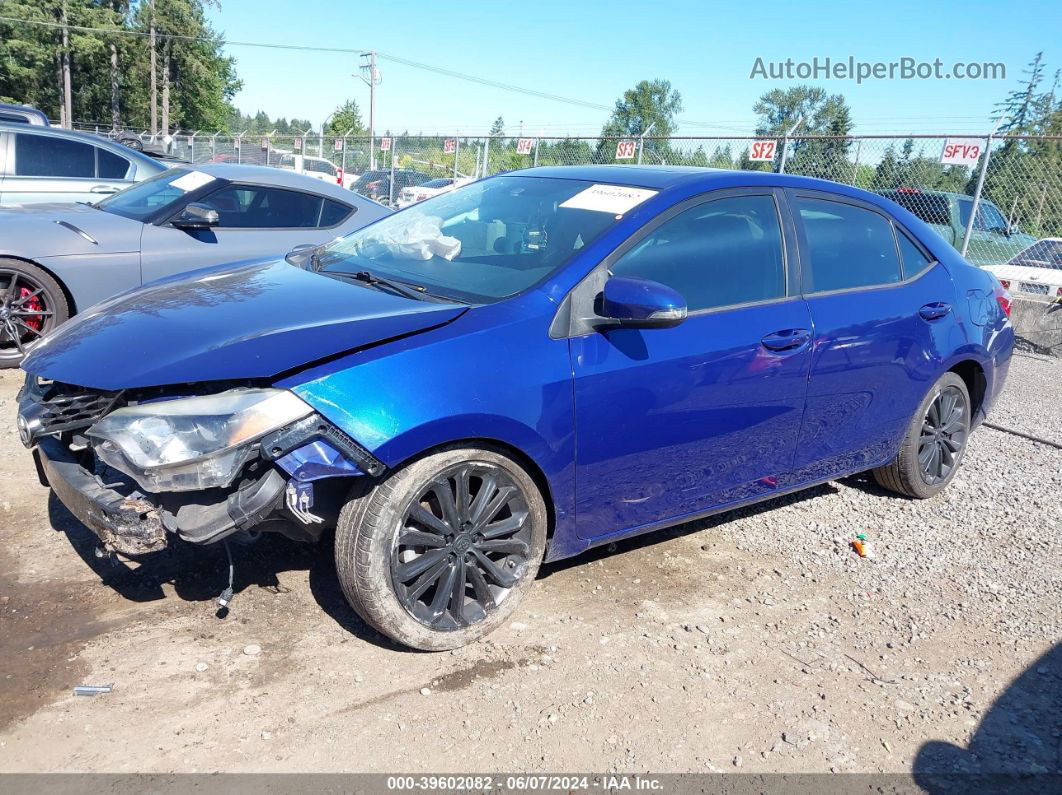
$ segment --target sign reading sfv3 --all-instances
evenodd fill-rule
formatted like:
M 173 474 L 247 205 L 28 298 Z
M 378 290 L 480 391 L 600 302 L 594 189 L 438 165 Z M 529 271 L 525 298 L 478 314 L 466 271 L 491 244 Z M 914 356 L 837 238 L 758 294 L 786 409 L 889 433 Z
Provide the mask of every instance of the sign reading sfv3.
M 980 139 L 962 138 L 947 138 L 944 144 L 940 160 L 941 164 L 952 165 L 976 166 L 984 148 L 984 141 Z
M 752 142 L 749 153 L 749 160 L 759 162 L 769 162 L 774 160 L 777 147 L 777 140 L 763 140 Z

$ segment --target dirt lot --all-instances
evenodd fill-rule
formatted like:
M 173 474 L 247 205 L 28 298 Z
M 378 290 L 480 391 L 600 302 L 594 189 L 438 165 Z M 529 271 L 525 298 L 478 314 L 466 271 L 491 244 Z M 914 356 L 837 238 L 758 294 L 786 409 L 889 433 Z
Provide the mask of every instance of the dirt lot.
M 393 648 L 362 625 L 341 598 L 327 544 L 314 550 L 271 537 L 240 552 L 237 563 L 238 594 L 228 618 L 216 618 L 213 599 L 225 584 L 221 550 L 192 551 L 141 567 L 96 560 L 91 536 L 40 485 L 13 429 L 18 372 L 0 376 L 0 771 L 733 771 L 766 771 L 1060 770 L 1062 750 L 1062 450 L 987 428 L 975 434 L 961 475 L 939 499 L 918 503 L 896 498 L 857 477 L 548 566 L 511 623 L 478 645 L 442 655 Z M 1061 362 L 1018 356 L 997 422 L 1062 442 Z M 863 529 L 875 545 L 874 560 L 859 559 L 846 545 Z M 73 685 L 114 683 L 114 692 L 91 699 L 72 695 Z

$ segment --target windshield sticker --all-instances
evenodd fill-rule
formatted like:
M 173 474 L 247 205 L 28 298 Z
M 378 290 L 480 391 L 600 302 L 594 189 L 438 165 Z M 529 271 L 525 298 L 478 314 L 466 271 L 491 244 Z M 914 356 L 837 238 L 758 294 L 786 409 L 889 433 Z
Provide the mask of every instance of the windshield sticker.
M 571 209 L 581 209 L 612 214 L 621 215 L 655 195 L 658 191 L 645 189 L 605 184 L 596 184 L 572 196 L 558 206 Z
M 191 192 L 213 181 L 214 177 L 199 171 L 191 171 L 170 182 L 171 187 L 175 187 L 184 192 Z

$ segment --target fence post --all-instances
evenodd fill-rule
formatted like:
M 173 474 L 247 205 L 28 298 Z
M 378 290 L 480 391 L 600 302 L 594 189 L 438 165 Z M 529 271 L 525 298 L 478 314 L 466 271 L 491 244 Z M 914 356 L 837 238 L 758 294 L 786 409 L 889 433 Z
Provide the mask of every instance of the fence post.
M 455 182 L 459 179 L 459 169 L 458 167 L 459 161 L 460 141 L 459 133 L 454 136 L 455 143 L 454 156 L 453 178 Z
M 395 154 L 397 147 L 397 136 L 391 136 L 390 159 L 389 197 L 388 206 L 393 207 L 394 203 L 395 173 Z
M 994 128 L 986 137 L 986 144 L 984 156 L 975 189 L 971 210 L 964 233 L 960 254 L 964 258 L 966 257 L 971 236 L 978 210 L 988 167 L 991 157 L 991 147 L 993 138 L 1007 117 L 1003 116 L 997 122 Z
M 803 116 L 799 115 L 796 121 L 784 135 L 782 152 L 778 172 L 780 174 L 784 174 L 789 152 L 789 145 L 790 137 L 797 128 L 803 122 Z
M 857 187 L 858 171 L 859 160 L 861 152 L 862 138 L 857 139 L 857 146 L 853 165 L 852 182 L 853 187 Z
M 235 136 L 235 140 L 239 143 L 235 146 L 236 152 L 236 160 L 239 165 L 242 161 L 242 138 L 245 131 L 239 133 Z
M 641 166 L 643 156 L 644 140 L 645 136 L 652 130 L 656 123 L 654 120 L 649 126 L 639 137 L 639 141 L 637 157 L 637 164 Z
M 536 137 L 535 142 L 534 152 L 533 159 L 533 167 L 537 167 L 539 158 L 539 148 L 540 138 Z
M 485 140 L 484 148 L 483 167 L 483 177 L 488 176 L 489 164 L 489 149 L 491 138 L 492 137 L 488 135 Z

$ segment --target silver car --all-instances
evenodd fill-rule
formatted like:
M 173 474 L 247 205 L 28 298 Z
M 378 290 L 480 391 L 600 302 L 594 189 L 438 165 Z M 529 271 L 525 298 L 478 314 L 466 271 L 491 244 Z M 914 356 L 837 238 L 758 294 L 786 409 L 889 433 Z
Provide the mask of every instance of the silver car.
M 308 250 L 354 231 L 392 211 L 342 187 L 286 170 L 257 166 L 213 164 L 172 169 L 92 204 L 58 203 L 0 209 L 0 368 L 15 366 L 38 340 L 69 317 L 106 298 L 172 274 L 244 260 L 283 256 L 297 249 Z
M 52 201 L 91 201 L 116 192 L 132 184 L 162 172 L 168 167 L 117 142 L 86 133 L 58 128 L 12 123 L 0 123 L 0 207 Z

